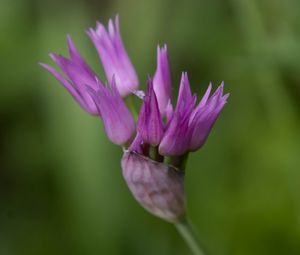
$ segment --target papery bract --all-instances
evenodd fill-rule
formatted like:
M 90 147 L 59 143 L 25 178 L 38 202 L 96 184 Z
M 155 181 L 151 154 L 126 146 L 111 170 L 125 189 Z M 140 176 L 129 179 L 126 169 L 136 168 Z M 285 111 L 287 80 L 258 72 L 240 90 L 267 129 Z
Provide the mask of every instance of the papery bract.
M 125 151 L 121 162 L 124 178 L 131 192 L 140 205 L 151 213 L 168 221 L 175 222 L 179 221 L 185 215 L 185 201 L 183 172 L 180 172 L 173 167 L 162 163 L 156 162 L 135 152 Z

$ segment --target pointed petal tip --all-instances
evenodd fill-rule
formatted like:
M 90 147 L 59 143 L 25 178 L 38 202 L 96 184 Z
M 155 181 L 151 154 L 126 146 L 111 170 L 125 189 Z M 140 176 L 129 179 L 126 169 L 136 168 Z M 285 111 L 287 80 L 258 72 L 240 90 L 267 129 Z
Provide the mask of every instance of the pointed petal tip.
M 51 70 L 55 69 L 51 66 L 45 63 L 39 62 L 38 61 L 38 65 L 50 72 L 51 72 Z
M 101 26 L 103 26 L 101 22 L 100 21 L 96 21 L 96 27 Z
M 66 36 L 67 37 L 67 41 L 68 43 L 73 41 L 72 40 L 72 39 L 70 34 L 68 32 Z
M 222 97 L 224 88 L 224 83 L 222 82 L 217 88 L 214 93 L 213 96 Z
M 115 29 L 114 26 L 114 21 L 111 19 L 109 19 L 108 24 L 108 29 L 111 34 L 113 34 Z
M 38 62 L 37 64 L 42 67 L 45 68 L 49 66 L 48 64 L 42 62 Z
M 152 93 L 153 90 L 154 92 L 153 84 L 153 80 L 151 76 L 149 75 L 147 79 L 147 91 L 146 95 L 151 95 Z
M 96 27 L 97 28 L 93 29 L 93 33 L 94 32 L 96 36 L 102 37 L 104 33 L 105 32 L 106 32 L 105 26 L 101 23 L 98 21 L 96 23 Z
M 56 60 L 59 56 L 59 54 L 55 53 L 49 53 L 49 57 L 54 61 L 56 61 Z
M 49 53 L 49 56 L 52 60 L 53 61 L 56 63 L 59 62 L 59 54 L 55 53 Z
M 167 45 L 166 43 L 162 44 L 162 46 L 161 47 L 159 43 L 157 46 L 157 52 L 164 53 L 168 52 L 167 51 Z
M 79 54 L 72 39 L 70 34 L 67 34 L 67 44 L 70 58 L 73 59 L 73 58 L 77 58 Z
M 149 83 L 153 83 L 153 79 L 151 75 L 148 74 L 147 79 L 147 85 Z
M 89 28 L 85 30 L 86 34 L 91 37 L 93 34 L 94 33 L 94 29 L 91 27 L 89 27 Z
M 207 89 L 207 90 L 211 91 L 213 85 L 211 81 L 210 81 L 208 86 Z
M 226 94 L 222 97 L 222 101 L 223 99 L 226 103 L 228 98 L 229 98 L 230 94 L 231 93 L 228 93 Z
M 118 12 L 115 16 L 115 25 L 119 25 L 119 21 L 120 19 L 119 14 Z
M 182 79 L 186 81 L 187 80 L 188 82 L 188 75 L 187 71 L 183 71 L 182 74 Z
M 185 71 L 183 71 L 181 77 L 181 83 L 184 83 L 185 85 L 189 85 L 189 81 L 187 72 Z
M 69 50 L 71 49 L 75 49 L 75 45 L 72 38 L 70 34 L 68 33 L 66 37 L 67 37 L 67 43 Z
M 219 86 L 219 87 L 222 92 L 221 94 L 223 94 L 224 86 L 224 81 L 222 81 Z
M 38 61 L 38 65 L 45 70 L 49 72 L 53 75 L 56 70 L 51 66 L 45 63 L 39 62 Z

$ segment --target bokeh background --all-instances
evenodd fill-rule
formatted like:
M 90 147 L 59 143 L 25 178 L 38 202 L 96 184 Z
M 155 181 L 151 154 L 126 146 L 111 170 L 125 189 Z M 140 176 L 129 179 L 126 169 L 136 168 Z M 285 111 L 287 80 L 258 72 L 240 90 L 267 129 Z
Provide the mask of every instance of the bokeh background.
M 140 1 L 86 0 L 0 0 L 0 255 L 44 255 L 155 254 L 191 254 L 172 225 L 150 215 L 135 202 L 122 179 L 120 167 L 121 150 L 108 141 L 100 121 L 86 114 L 56 80 L 38 66 L 38 61 L 50 63 L 48 53 L 52 51 L 66 54 L 66 33 L 70 33 L 79 49 L 96 71 L 104 78 L 100 63 L 95 50 L 84 31 L 98 20 L 105 22 L 119 12 L 123 40 L 139 75 L 142 88 L 148 74 L 154 74 L 157 44 L 168 43 L 174 84 L 177 89 L 181 71 L 188 71 L 193 90 L 202 94 L 210 80 L 216 86 L 223 80 L 231 97 L 203 149 L 191 155 L 186 176 L 186 185 L 189 214 L 203 242 L 212 255 L 296 255 L 300 254 L 300 21 L 300 2 L 296 0 L 194 0 L 183 1 L 165 0 Z

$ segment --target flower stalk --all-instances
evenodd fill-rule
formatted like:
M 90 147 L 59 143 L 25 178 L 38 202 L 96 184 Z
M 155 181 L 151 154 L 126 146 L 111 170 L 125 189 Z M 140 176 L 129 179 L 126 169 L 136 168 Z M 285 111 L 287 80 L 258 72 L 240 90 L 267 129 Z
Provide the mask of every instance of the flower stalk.
M 175 223 L 175 226 L 187 245 L 193 253 L 195 255 L 206 255 L 206 254 L 203 250 L 193 227 L 189 221 L 185 218 L 182 218 L 184 219 L 177 223 Z

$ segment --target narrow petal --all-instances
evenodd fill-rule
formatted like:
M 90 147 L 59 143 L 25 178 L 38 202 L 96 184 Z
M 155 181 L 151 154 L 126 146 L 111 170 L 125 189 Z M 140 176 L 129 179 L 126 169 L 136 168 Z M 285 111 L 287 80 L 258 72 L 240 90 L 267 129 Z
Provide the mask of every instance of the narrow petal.
M 112 142 L 119 145 L 123 145 L 131 141 L 131 138 L 135 130 L 135 124 L 133 118 L 126 105 L 122 99 L 117 89 L 114 78 L 111 83 L 110 87 L 99 86 L 98 90 L 96 91 L 90 88 L 87 88 L 97 107 L 102 119 L 104 127 L 106 131 L 107 135 Z
M 190 119 L 190 121 L 191 123 L 194 117 L 197 113 L 206 103 L 208 99 L 212 88 L 212 84 L 210 83 L 204 95 L 200 101 L 198 105 L 193 112 Z
M 67 41 L 68 45 L 69 53 L 70 56 L 72 61 L 76 63 L 83 69 L 84 69 L 88 76 L 92 77 L 90 78 L 96 77 L 96 75 L 93 71 L 81 56 L 77 49 L 76 48 L 70 35 L 67 35 Z
M 66 75 L 72 83 L 72 86 L 77 89 L 76 90 L 82 99 L 85 103 L 85 105 L 89 108 L 88 112 L 94 114 L 97 112 L 95 105 L 89 94 L 87 93 L 85 89 L 86 85 L 95 89 L 98 87 L 97 82 L 98 78 L 96 76 L 92 76 L 90 72 L 89 72 L 80 65 L 75 62 L 64 57 L 60 55 L 51 53 L 50 56 L 52 59 L 61 69 Z
M 91 87 L 95 89 L 97 88 L 97 84 L 96 80 L 97 78 L 94 74 L 93 76 L 79 65 L 75 62 L 57 54 L 49 54 L 52 59 L 73 82 L 79 90 L 83 90 L 85 87 L 85 85 L 89 85 Z
M 157 66 L 155 74 L 153 80 L 153 84 L 154 90 L 158 100 L 159 109 L 163 117 L 165 114 L 166 108 L 171 97 L 171 75 L 169 62 L 168 57 L 167 47 L 165 44 L 163 48 L 157 47 Z
M 196 96 L 193 96 L 191 92 L 187 74 L 183 73 L 182 75 L 177 103 L 174 113 L 172 108 L 168 110 L 171 117 L 169 116 L 165 132 L 159 147 L 159 151 L 161 155 L 168 156 L 178 156 L 182 155 L 187 152 L 190 142 L 192 131 L 189 124 L 189 121 L 195 105 L 196 100 Z
M 169 124 L 161 142 L 159 146 L 159 152 L 161 155 L 168 156 L 178 156 L 182 155 L 187 151 L 190 141 L 191 134 L 189 130 L 188 122 L 188 118 L 183 118 L 176 112 L 175 112 L 172 119 Z
M 173 106 L 171 102 L 171 100 L 169 100 L 167 105 L 166 108 L 165 114 L 166 116 L 166 123 L 168 124 L 169 122 L 172 118 L 174 110 L 173 111 Z
M 128 151 L 139 153 L 139 154 L 143 154 L 143 147 L 142 149 L 143 140 L 139 132 L 138 134 L 137 132 L 136 136 L 131 144 L 128 149 Z
M 188 76 L 186 72 L 183 72 L 181 78 L 181 79 L 178 96 L 176 108 L 177 111 L 181 111 L 185 106 L 187 104 L 191 101 L 193 97 L 192 96 L 190 85 L 188 78 Z
M 139 117 L 138 126 L 138 130 L 140 133 L 144 142 L 153 146 L 157 146 L 160 142 L 163 135 L 163 125 L 161 115 L 159 110 L 156 96 L 153 88 L 153 84 L 151 79 L 149 77 L 148 82 L 148 87 L 146 97 L 145 95 L 144 100 Z
M 80 105 L 83 109 L 93 115 L 95 115 L 99 112 L 95 109 L 95 106 L 93 102 L 92 103 L 94 107 L 92 107 L 86 103 L 82 97 L 81 93 L 75 88 L 77 87 L 73 87 L 70 82 L 66 79 L 57 71 L 52 67 L 46 64 L 42 63 L 40 63 L 40 65 L 55 77 L 68 91 L 72 96 Z
M 86 90 L 86 85 L 94 89 L 97 89 L 98 84 L 97 80 L 99 80 L 96 75 L 85 61 L 81 56 L 76 48 L 70 35 L 67 35 L 67 40 L 70 57 L 70 59 L 60 55 L 53 53 L 50 54 L 51 59 L 57 64 L 64 74 L 64 76 L 48 65 L 42 64 L 42 66 L 50 72 L 57 80 L 61 82 L 80 105 L 84 110 L 93 115 L 97 115 L 98 113 L 97 109 L 91 97 Z
M 212 87 L 212 83 L 210 83 L 205 93 L 200 102 L 198 106 L 200 108 L 205 105 L 209 97 Z
M 210 98 L 206 99 L 206 103 L 201 108 L 200 107 L 190 123 L 192 133 L 189 148 L 190 151 L 195 151 L 203 146 L 210 132 L 222 109 L 226 103 L 227 97 L 228 99 L 229 94 L 222 96 L 223 90 L 224 85 L 222 83 L 215 92 Z

